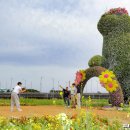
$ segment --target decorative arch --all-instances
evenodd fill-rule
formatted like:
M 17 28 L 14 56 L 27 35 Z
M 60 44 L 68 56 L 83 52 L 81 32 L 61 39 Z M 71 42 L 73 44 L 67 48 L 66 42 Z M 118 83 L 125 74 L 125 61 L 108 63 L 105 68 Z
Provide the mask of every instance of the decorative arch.
M 98 77 L 102 74 L 101 73 L 107 70 L 106 68 L 99 66 L 93 66 L 95 67 L 91 67 L 85 70 L 85 78 L 77 85 L 79 85 L 81 89 L 81 93 L 82 95 L 85 86 L 89 79 L 93 78 L 94 77 Z M 109 92 L 110 98 L 112 105 L 113 106 L 120 106 L 122 102 L 123 104 L 124 102 L 123 93 L 120 85 L 116 78 L 115 79 L 116 81 L 118 86 L 116 90 L 117 91 L 111 92 Z

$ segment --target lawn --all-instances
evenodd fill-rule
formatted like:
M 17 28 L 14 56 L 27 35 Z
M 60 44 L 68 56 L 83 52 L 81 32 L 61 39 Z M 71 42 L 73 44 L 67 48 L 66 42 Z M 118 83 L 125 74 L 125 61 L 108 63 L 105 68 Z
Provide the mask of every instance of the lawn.
M 64 105 L 63 99 L 36 99 L 24 98 L 20 98 L 20 101 L 21 105 L 28 106 L 37 106 L 41 105 L 39 106 L 44 105 Z M 108 103 L 108 99 L 91 99 L 91 106 L 96 107 L 100 107 L 104 106 L 109 105 Z M 0 106 L 9 106 L 10 104 L 10 99 L 0 99 Z M 89 103 L 89 99 L 87 99 L 83 98 L 82 101 L 82 106 L 86 106 L 90 105 Z

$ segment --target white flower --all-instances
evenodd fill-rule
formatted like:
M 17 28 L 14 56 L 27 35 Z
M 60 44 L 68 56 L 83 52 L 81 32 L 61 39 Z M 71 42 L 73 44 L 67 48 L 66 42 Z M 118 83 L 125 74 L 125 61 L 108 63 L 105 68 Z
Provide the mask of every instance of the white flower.
M 62 113 L 58 114 L 58 120 L 64 121 L 69 118 L 67 116 L 65 113 Z

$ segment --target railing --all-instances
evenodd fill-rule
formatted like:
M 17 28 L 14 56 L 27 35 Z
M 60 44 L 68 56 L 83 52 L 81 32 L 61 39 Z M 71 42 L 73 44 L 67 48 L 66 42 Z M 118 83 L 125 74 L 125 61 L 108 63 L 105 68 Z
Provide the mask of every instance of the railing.
M 59 93 L 24 93 L 20 94 L 20 97 L 28 98 L 32 98 L 45 99 L 58 98 L 58 99 L 62 98 Z M 93 99 L 108 99 L 109 98 L 109 94 L 105 93 L 85 93 L 82 95 L 86 98 L 90 97 L 89 96 Z M 10 98 L 11 97 L 11 93 L 0 93 L 0 98 Z

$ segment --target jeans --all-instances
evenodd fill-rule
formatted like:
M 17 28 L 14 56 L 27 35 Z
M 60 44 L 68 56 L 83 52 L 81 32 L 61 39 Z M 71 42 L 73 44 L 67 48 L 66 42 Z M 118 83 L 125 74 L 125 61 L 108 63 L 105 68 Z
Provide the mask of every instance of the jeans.
M 70 106 L 70 99 L 68 97 L 64 97 L 64 101 L 67 106 Z

